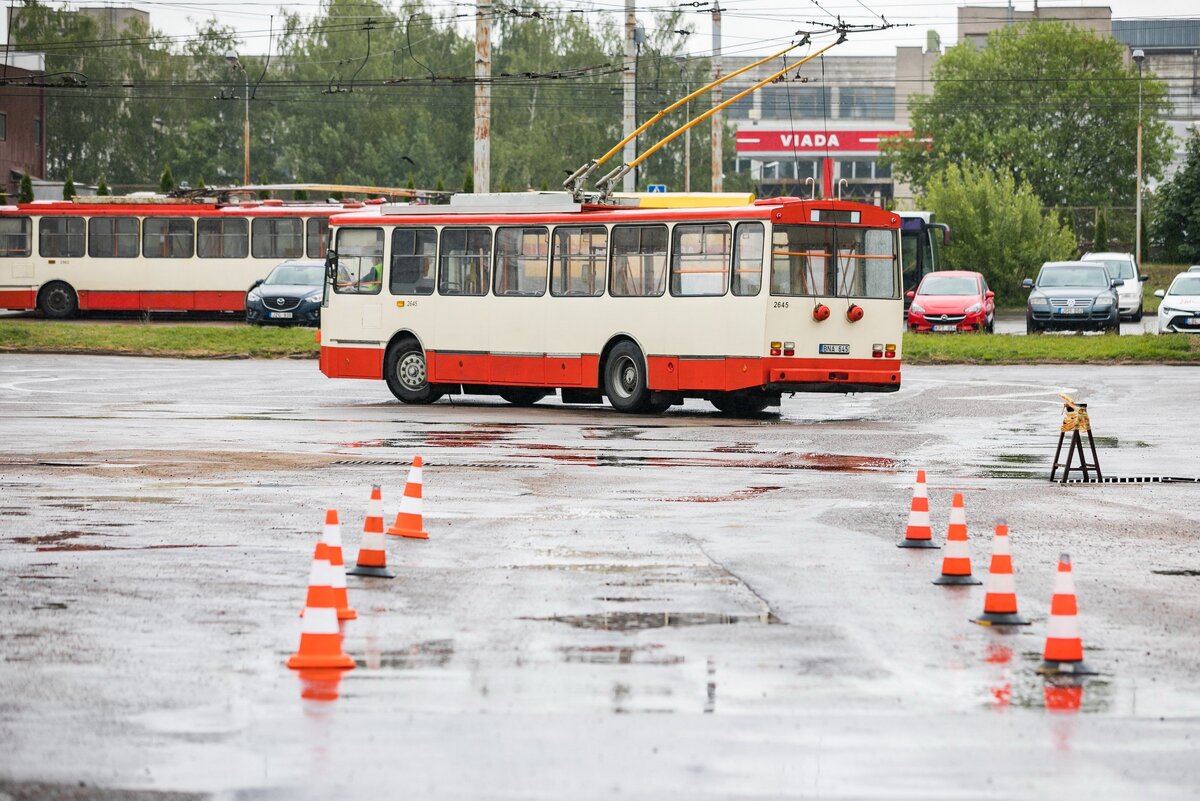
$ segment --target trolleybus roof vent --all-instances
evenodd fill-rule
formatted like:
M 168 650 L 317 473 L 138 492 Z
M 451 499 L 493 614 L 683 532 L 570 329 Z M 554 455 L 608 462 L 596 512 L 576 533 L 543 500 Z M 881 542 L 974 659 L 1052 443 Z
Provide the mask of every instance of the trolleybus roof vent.
M 383 210 L 386 214 L 410 214 L 427 215 L 460 214 L 548 213 L 579 212 L 583 204 L 574 201 L 569 193 L 563 192 L 514 192 L 506 193 L 454 194 L 448 206 L 408 205 L 386 205 Z

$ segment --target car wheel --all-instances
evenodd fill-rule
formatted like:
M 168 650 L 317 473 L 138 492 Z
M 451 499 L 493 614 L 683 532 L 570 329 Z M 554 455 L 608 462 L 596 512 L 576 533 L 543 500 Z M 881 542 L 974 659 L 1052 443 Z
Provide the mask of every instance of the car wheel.
M 994 316 L 987 321 L 985 328 L 985 332 L 991 334 L 995 333 L 995 321 Z
M 605 364 L 604 373 L 604 387 L 611 404 L 617 411 L 629 413 L 645 412 L 648 408 L 650 396 L 648 385 L 645 360 L 639 348 L 631 342 L 625 341 L 616 345 L 610 353 Z
M 1143 307 L 1140 303 L 1138 307 L 1132 318 L 1131 318 L 1133 322 L 1141 322 L 1143 318 Z
M 389 389 L 401 402 L 409 404 L 430 404 L 439 399 L 443 393 L 428 382 L 425 354 L 418 344 L 409 338 L 393 344 L 385 355 L 384 377 Z
M 56 319 L 67 319 L 75 317 L 78 312 L 78 297 L 75 291 L 69 284 L 59 281 L 53 281 L 42 287 L 38 294 L 37 307 L 47 318 Z
M 1026 331 L 1027 335 L 1032 335 L 1041 333 L 1042 329 L 1030 316 L 1027 316 L 1026 325 Z

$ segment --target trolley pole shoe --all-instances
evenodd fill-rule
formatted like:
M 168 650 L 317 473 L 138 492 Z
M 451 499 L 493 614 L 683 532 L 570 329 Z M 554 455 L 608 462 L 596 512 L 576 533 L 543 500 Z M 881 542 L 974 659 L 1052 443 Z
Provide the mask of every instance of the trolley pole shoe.
M 937 585 L 978 585 L 983 583 L 972 576 L 972 570 L 968 547 L 968 538 L 963 497 L 960 492 L 953 496 L 941 575 L 932 582 Z
M 370 496 L 360 549 L 356 561 L 356 565 L 346 570 L 346 574 L 373 577 L 394 578 L 395 574 L 387 568 L 384 541 L 384 526 L 380 485 L 373 485 Z
M 932 549 L 940 547 L 932 542 L 932 534 L 930 524 L 928 499 L 926 487 L 926 475 L 924 470 L 918 470 L 916 478 L 905 537 L 897 546 L 904 548 L 921 548 Z
M 1030 621 L 1018 615 L 1014 576 L 1012 570 L 1012 563 L 1008 527 L 1002 523 L 996 525 L 983 612 L 981 616 L 971 621 L 986 626 L 1007 625 L 1029 625 Z
M 398 514 L 394 523 L 385 533 L 392 535 L 420 539 L 428 539 L 428 533 L 424 530 L 421 511 L 422 501 L 422 470 L 423 462 L 420 455 L 416 455 L 411 466 Z
M 1036 672 L 1046 675 L 1096 675 L 1097 671 L 1093 670 L 1084 663 L 1081 637 L 1077 614 L 1077 605 L 1069 554 L 1060 555 L 1051 605 L 1047 636 L 1043 655 L 1044 660 Z
M 298 670 L 313 668 L 326 668 L 349 669 L 354 667 L 354 660 L 342 651 L 342 637 L 339 629 L 338 610 L 332 586 L 332 570 L 326 554 L 327 547 L 323 541 L 316 544 L 303 618 L 299 649 L 286 662 L 287 667 Z

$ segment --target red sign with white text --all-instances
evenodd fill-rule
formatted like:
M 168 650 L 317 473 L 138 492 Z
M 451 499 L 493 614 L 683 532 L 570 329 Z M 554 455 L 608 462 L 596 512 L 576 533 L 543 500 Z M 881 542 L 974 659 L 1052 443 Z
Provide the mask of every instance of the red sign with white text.
M 759 153 L 770 154 L 803 153 L 807 154 L 844 153 L 871 153 L 878 152 L 882 138 L 911 133 L 908 131 L 886 130 L 804 130 L 784 131 L 747 129 L 737 131 L 735 135 L 737 153 L 746 155 Z

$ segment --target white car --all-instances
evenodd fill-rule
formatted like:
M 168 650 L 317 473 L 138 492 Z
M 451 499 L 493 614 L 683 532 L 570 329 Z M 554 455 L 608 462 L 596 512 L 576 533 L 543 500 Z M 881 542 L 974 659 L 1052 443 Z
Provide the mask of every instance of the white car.
M 1176 276 L 1167 290 L 1158 290 L 1153 294 L 1161 299 L 1158 313 L 1160 333 L 1173 332 L 1200 332 L 1200 271 L 1189 271 Z
M 1098 261 L 1104 263 L 1112 279 L 1121 279 L 1125 282 L 1118 290 L 1118 311 L 1121 319 L 1128 319 L 1138 323 L 1143 317 L 1143 284 L 1149 277 L 1141 274 L 1132 254 L 1113 252 L 1088 252 L 1080 258 L 1084 261 Z

